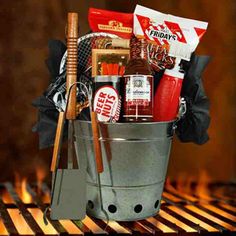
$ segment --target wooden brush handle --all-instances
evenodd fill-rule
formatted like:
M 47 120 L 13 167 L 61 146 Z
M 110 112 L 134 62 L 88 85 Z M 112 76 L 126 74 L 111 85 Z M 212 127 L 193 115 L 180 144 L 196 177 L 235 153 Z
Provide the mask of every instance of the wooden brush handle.
M 109 142 L 104 142 L 104 146 L 107 158 L 107 160 L 109 163 L 112 159 L 112 154 L 111 147 Z M 109 136 L 108 127 L 102 123 L 100 123 L 100 129 L 102 136 L 102 137 L 109 138 Z
M 96 161 L 97 171 L 98 173 L 102 173 L 103 171 L 103 162 L 102 158 L 101 145 L 99 139 L 99 131 L 98 126 L 97 115 L 96 113 L 92 111 L 91 114 L 91 118 L 92 128 L 93 136 L 94 152 Z
M 115 38 L 113 39 L 112 40 L 112 47 L 116 47 L 129 48 L 130 46 L 130 40 L 128 39 L 123 39 Z
M 64 112 L 60 112 L 59 114 L 57 126 L 55 138 L 54 143 L 53 155 L 51 165 L 51 171 L 54 172 L 56 170 L 58 162 L 59 153 L 61 148 L 61 144 L 63 136 L 64 116 Z
M 78 14 L 76 13 L 68 13 L 68 17 L 67 38 L 67 75 L 66 79 L 67 93 L 67 95 L 72 84 L 74 84 L 77 80 L 77 70 L 78 52 L 78 48 L 77 44 L 78 38 Z M 68 104 L 67 108 L 66 117 L 67 119 L 72 120 L 76 119 L 76 84 L 71 90 Z

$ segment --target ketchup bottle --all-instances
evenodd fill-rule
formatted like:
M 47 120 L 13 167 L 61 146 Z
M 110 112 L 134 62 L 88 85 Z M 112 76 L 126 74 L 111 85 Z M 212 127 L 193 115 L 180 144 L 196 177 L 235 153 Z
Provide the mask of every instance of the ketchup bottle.
M 170 70 L 166 69 L 157 89 L 155 94 L 154 101 L 154 121 L 170 121 L 176 119 L 178 113 L 179 105 L 179 99 L 181 91 L 183 79 L 184 77 L 184 73 L 180 72 L 180 60 L 176 60 L 176 63 L 174 68 Z
M 132 37 L 130 44 L 130 59 L 126 67 L 125 72 L 123 79 L 124 85 L 123 110 L 123 120 L 127 122 L 146 122 L 153 121 L 153 77 L 151 74 L 151 70 L 150 66 L 147 61 L 148 56 L 147 53 L 147 43 L 146 39 L 137 39 L 136 37 Z

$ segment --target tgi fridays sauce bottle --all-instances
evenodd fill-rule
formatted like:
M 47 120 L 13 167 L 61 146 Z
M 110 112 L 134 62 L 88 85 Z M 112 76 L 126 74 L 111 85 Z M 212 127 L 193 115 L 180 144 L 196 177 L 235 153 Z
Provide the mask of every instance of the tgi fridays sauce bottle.
M 124 84 L 123 85 L 124 94 L 123 99 L 123 121 L 128 122 L 148 122 L 153 121 L 153 78 L 150 65 L 148 63 L 147 43 L 146 39 L 139 39 L 135 37 L 132 37 L 130 43 L 130 59 L 126 67 L 125 72 L 123 79 Z

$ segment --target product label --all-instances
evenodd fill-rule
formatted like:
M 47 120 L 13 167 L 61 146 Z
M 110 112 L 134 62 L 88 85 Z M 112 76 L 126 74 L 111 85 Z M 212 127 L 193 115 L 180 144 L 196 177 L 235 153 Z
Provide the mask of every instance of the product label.
M 114 87 L 106 85 L 101 87 L 96 91 L 94 98 L 94 110 L 97 114 L 98 120 L 102 122 L 115 122 L 119 120 L 119 117 L 121 104 L 117 90 Z
M 124 13 L 105 10 L 93 8 L 89 9 L 88 17 L 90 28 L 93 32 L 102 32 L 111 33 L 116 35 L 122 38 L 129 39 L 131 37 L 133 29 L 133 14 L 131 13 Z
M 151 99 L 151 86 L 147 76 L 138 76 L 134 75 L 136 76 L 130 76 L 125 78 L 129 78 L 126 84 L 126 93 L 125 95 L 126 101 L 128 104 L 129 105 L 140 105 L 147 106 L 149 103 Z
M 132 28 L 130 27 L 124 27 L 122 22 L 114 21 L 116 20 L 112 20 L 107 23 L 109 24 L 98 24 L 98 26 L 99 30 L 104 31 L 112 31 L 117 32 L 132 33 Z
M 200 40 L 206 31 L 208 23 L 191 19 L 174 16 L 169 14 L 166 14 L 138 5 L 137 4 L 134 13 L 134 35 L 139 36 L 143 36 L 147 39 L 154 42 L 158 45 L 171 45 L 175 41 L 190 45 L 193 52 L 195 50 Z

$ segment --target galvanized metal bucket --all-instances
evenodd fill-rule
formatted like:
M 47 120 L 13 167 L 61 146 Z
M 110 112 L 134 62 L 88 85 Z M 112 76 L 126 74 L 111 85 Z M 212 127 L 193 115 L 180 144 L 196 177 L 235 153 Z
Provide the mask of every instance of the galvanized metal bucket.
M 151 216 L 157 214 L 160 208 L 161 197 L 165 180 L 174 129 L 174 121 L 170 122 L 132 123 L 103 123 L 100 128 L 102 152 L 104 168 L 104 172 L 100 175 L 103 206 L 109 217 L 109 219 L 121 221 L 129 221 L 143 219 Z M 78 153 L 82 158 L 87 158 L 87 214 L 102 219 L 107 218 L 101 210 L 101 205 L 99 199 L 99 189 L 97 178 L 96 165 L 93 150 L 93 140 L 91 123 L 87 121 L 81 121 L 77 120 L 75 123 L 75 134 Z

